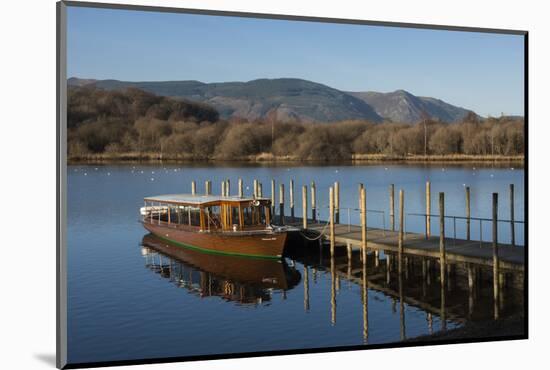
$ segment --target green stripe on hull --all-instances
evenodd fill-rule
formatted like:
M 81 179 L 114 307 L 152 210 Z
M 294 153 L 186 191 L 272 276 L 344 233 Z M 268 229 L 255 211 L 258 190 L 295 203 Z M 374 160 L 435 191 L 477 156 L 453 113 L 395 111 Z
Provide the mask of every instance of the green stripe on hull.
M 223 255 L 235 256 L 249 258 L 273 259 L 280 259 L 282 256 L 268 256 L 264 255 L 248 254 L 232 252 L 217 251 L 203 248 L 191 245 L 170 239 L 153 233 L 157 237 L 163 240 L 174 244 L 180 247 L 192 249 L 200 251 L 206 253 L 210 254 Z

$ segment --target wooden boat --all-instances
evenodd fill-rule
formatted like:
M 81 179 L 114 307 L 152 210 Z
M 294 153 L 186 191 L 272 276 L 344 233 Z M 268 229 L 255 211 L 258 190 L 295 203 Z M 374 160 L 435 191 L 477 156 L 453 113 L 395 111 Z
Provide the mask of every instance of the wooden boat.
M 145 206 L 140 209 L 141 221 L 145 229 L 160 238 L 171 242 L 182 247 L 193 248 L 204 252 L 248 257 L 269 258 L 282 258 L 287 236 L 288 227 L 275 226 L 271 224 L 271 200 L 267 198 L 249 198 L 234 196 L 195 195 L 191 194 L 172 194 L 148 197 L 144 198 Z

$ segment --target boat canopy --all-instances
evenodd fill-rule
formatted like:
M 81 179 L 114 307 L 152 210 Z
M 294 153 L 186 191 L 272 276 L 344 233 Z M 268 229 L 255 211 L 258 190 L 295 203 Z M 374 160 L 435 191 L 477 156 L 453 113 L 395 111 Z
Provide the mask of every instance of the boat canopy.
M 161 195 L 146 197 L 145 196 L 144 201 L 149 202 L 165 203 L 179 205 L 205 206 L 222 203 L 241 203 L 246 202 L 259 201 L 262 203 L 271 202 L 271 198 L 265 198 L 261 197 L 257 198 L 248 197 L 230 196 L 225 197 L 217 195 L 181 194 L 169 194 L 167 195 Z

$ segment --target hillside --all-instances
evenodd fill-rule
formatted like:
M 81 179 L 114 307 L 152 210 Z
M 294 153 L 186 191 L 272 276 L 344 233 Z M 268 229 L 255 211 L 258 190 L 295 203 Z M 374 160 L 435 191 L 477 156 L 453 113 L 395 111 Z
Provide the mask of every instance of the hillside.
M 247 82 L 203 83 L 195 81 L 135 82 L 129 82 L 114 80 L 91 80 L 88 84 L 107 90 L 120 89 L 134 87 L 159 95 L 186 99 L 206 103 L 216 108 L 220 114 L 221 118 L 242 118 L 252 121 L 258 119 L 273 118 L 278 121 L 331 122 L 352 119 L 361 119 L 379 123 L 383 120 L 374 110 L 371 106 L 360 99 L 338 90 L 321 84 L 299 79 L 281 78 L 283 79 L 260 79 Z M 72 78 L 67 82 L 71 85 L 82 85 L 82 79 Z
M 398 90 L 390 93 L 368 92 L 350 92 L 349 94 L 361 99 L 374 108 L 379 115 L 393 122 L 408 123 L 415 123 L 421 121 L 424 116 L 437 120 L 450 123 L 460 121 L 471 111 L 469 110 L 449 104 L 439 99 L 428 97 L 420 97 L 403 90 Z

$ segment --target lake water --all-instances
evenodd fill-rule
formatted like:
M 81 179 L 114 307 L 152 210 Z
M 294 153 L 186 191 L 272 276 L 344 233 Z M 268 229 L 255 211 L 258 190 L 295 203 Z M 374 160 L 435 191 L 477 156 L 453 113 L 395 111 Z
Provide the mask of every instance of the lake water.
M 491 290 L 481 287 L 473 308 L 469 306 L 468 291 L 462 282 L 454 282 L 447 293 L 446 304 L 449 310 L 443 324 L 440 317 L 440 291 L 435 275 L 431 286 L 418 276 L 418 266 L 413 266 L 403 282 L 392 272 L 388 276 L 383 258 L 376 267 L 374 257 L 369 255 L 366 299 L 363 291 L 361 265 L 355 252 L 348 272 L 346 256 L 337 257 L 331 274 L 330 261 L 315 248 L 307 255 L 290 255 L 282 261 L 261 262 L 200 254 L 168 245 L 147 234 L 138 221 L 144 196 L 172 193 L 190 192 L 190 181 L 197 180 L 197 192 L 203 192 L 205 180 L 213 180 L 213 193 L 219 193 L 221 180 L 230 178 L 232 194 L 236 192 L 237 178 L 243 178 L 246 193 L 251 194 L 253 178 L 263 183 L 263 195 L 270 196 L 270 179 L 285 183 L 287 193 L 290 178 L 295 180 L 296 214 L 301 215 L 301 186 L 316 182 L 321 218 L 326 218 L 328 190 L 335 180 L 340 182 L 341 223 L 348 222 L 347 207 L 357 208 L 357 183 L 366 184 L 368 209 L 385 213 L 369 213 L 369 227 L 389 226 L 389 184 L 395 184 L 396 196 L 399 189 L 405 190 L 405 213 L 425 213 L 425 181 L 432 183 L 432 213 L 437 214 L 437 192 L 445 192 L 447 215 L 463 216 L 465 212 L 465 185 L 471 188 L 472 217 L 491 217 L 491 193 L 499 192 L 499 219 L 509 219 L 509 184 L 515 184 L 515 214 L 517 220 L 524 220 L 524 170 L 512 166 L 442 165 L 288 166 L 185 164 L 74 165 L 68 167 L 68 355 L 70 363 L 197 355 L 345 346 L 395 342 L 440 330 L 444 323 L 447 329 L 462 325 L 466 320 L 484 320 L 493 316 Z M 505 294 L 501 318 L 522 310 L 521 292 Z M 406 216 L 406 232 L 423 232 L 423 217 Z M 499 226 L 499 241 L 510 241 L 510 226 L 504 223 Z M 524 244 L 524 224 L 516 224 L 517 248 Z M 456 220 L 457 238 L 465 235 L 465 223 Z M 483 239 L 489 240 L 491 224 L 482 223 Z M 479 224 L 472 221 L 472 238 L 479 238 Z M 349 211 L 349 221 L 358 224 L 358 213 Z M 454 232 L 453 220 L 449 218 L 446 229 Z M 437 235 L 435 219 L 431 230 Z

